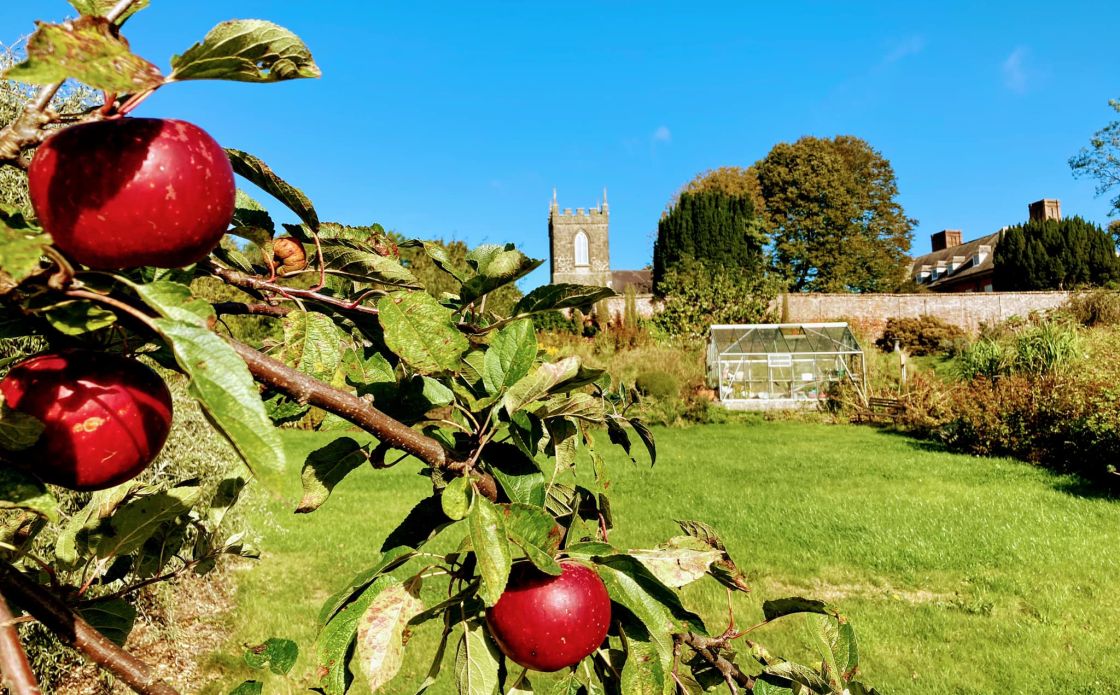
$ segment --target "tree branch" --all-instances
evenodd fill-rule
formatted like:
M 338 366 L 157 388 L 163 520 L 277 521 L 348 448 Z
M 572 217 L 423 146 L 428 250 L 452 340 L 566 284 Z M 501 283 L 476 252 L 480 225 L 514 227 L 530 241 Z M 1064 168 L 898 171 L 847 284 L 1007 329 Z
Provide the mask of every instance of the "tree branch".
M 398 421 L 357 396 L 341 391 L 296 370 L 232 338 L 225 338 L 246 363 L 253 377 L 259 382 L 285 393 L 300 402 L 321 408 L 337 415 L 373 434 L 389 446 L 406 452 L 434 467 L 460 475 L 470 475 L 482 493 L 490 499 L 497 499 L 497 486 L 493 477 L 472 467 L 469 461 L 452 460 L 439 442 Z
M 24 609 L 55 634 L 60 640 L 74 648 L 142 695 L 179 695 L 175 689 L 157 677 L 150 666 L 116 645 L 84 620 L 73 609 L 51 594 L 41 586 L 23 575 L 9 563 L 0 561 L 0 590 L 10 596 Z
M 741 671 L 737 665 L 720 655 L 719 650 L 727 643 L 727 636 L 712 638 L 689 632 L 679 635 L 680 641 L 688 645 L 720 672 L 732 693 L 737 694 L 739 685 L 745 688 L 753 688 L 754 679 Z
M 229 302 L 220 302 L 212 304 L 217 315 L 258 315 L 276 318 L 283 318 L 291 312 L 291 308 L 283 306 L 255 303 Z
M 357 302 L 348 301 L 313 291 L 290 288 L 248 274 L 211 263 L 209 269 L 211 273 L 228 284 L 238 288 L 252 290 L 257 292 L 278 294 L 290 299 L 296 298 L 309 300 L 340 309 L 375 316 L 379 313 L 375 307 L 364 306 Z
M 20 641 L 16 621 L 4 597 L 0 593 L 0 672 L 3 676 L 2 683 L 13 695 L 40 695 L 41 691 Z

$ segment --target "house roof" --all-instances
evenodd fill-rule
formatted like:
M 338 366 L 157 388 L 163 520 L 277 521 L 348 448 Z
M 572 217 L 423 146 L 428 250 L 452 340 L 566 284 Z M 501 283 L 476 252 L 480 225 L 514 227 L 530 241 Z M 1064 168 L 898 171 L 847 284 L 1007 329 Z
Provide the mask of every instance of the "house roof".
M 915 275 L 925 264 L 935 268 L 940 261 L 950 264 L 954 256 L 963 256 L 967 260 L 954 271 L 949 272 L 926 286 L 932 289 L 950 285 L 967 278 L 990 272 L 994 269 L 994 249 L 1000 238 L 1000 231 L 962 244 L 926 254 L 913 259 L 911 270 L 911 276 Z M 980 246 L 990 246 L 990 251 L 980 263 L 976 263 L 977 253 Z
M 627 285 L 634 285 L 636 294 L 648 294 L 652 293 L 652 272 L 648 269 L 641 270 L 616 270 L 611 272 L 611 287 L 617 292 L 624 292 Z

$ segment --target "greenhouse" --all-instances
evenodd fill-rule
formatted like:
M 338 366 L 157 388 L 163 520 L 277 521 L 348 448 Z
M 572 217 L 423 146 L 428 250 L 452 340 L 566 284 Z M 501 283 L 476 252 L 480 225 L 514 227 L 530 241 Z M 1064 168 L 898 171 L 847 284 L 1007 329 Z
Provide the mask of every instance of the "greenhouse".
M 866 380 L 866 367 L 862 350 L 846 322 L 824 323 L 713 325 L 710 330 L 707 361 L 709 385 L 717 390 L 720 401 L 730 409 L 755 410 L 813 407 L 827 398 L 831 386 L 844 381 L 854 384 L 860 391 Z

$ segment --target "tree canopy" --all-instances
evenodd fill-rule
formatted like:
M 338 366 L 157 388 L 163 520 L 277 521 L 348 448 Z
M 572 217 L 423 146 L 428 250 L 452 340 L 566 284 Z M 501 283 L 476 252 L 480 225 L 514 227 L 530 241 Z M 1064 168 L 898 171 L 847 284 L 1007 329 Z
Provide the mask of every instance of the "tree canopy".
M 1076 216 L 1062 220 L 1032 221 L 1006 229 L 994 253 L 994 288 L 998 291 L 1020 291 L 1066 289 L 1089 286 L 1100 286 L 1120 281 L 1120 260 L 1116 258 L 1113 240 L 1098 226 Z
M 653 279 L 655 291 L 663 293 L 662 285 L 668 270 L 686 259 L 693 259 L 713 269 L 734 274 L 761 275 L 765 272 L 765 259 L 763 250 L 766 240 L 759 216 L 751 199 L 744 196 L 735 196 L 713 190 L 682 194 L 678 201 L 659 222 L 657 239 L 654 248 Z
M 1069 160 L 1075 177 L 1089 176 L 1097 180 L 1097 194 L 1101 195 L 1120 187 L 1120 119 L 1111 122 L 1092 136 L 1090 144 Z M 1120 212 L 1120 193 L 1110 200 L 1113 207 L 1113 214 Z M 1120 114 L 1120 99 L 1111 99 L 1108 104 L 1115 111 Z
M 895 291 L 904 282 L 914 220 L 907 218 L 899 202 L 897 182 L 891 163 L 865 141 L 852 135 L 820 138 L 806 136 L 793 143 L 779 143 L 754 167 L 765 204 L 766 225 L 772 247 L 774 267 L 793 291 L 858 292 Z

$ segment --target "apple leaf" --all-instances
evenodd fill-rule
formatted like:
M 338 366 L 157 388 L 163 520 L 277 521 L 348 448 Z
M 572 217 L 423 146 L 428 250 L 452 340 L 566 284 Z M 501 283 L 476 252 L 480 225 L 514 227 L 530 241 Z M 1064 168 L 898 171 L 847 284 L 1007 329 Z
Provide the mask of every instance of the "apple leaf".
M 467 253 L 466 261 L 478 273 L 463 284 L 459 298 L 466 304 L 498 288 L 515 281 L 541 265 L 544 261 L 529 258 L 511 244 L 501 245 L 485 244 Z
M 162 524 L 189 512 L 199 500 L 201 491 L 198 483 L 180 485 L 163 492 L 138 497 L 124 504 L 110 519 L 108 530 L 100 532 L 95 552 L 98 557 L 106 558 L 118 555 L 128 555 L 138 550 L 149 538 L 153 536 Z
M 754 695 L 793 695 L 792 688 L 774 684 L 768 681 L 763 676 L 756 679 L 754 687 L 752 691 Z
M 413 507 L 397 527 L 383 541 L 381 552 L 388 553 L 401 545 L 416 550 L 433 538 L 448 526 L 456 522 L 445 515 L 442 510 L 442 504 L 439 496 L 434 495 L 426 498 Z
M 249 648 L 244 653 L 244 660 L 249 667 L 256 669 L 264 669 L 267 665 L 272 673 L 283 676 L 290 672 L 298 657 L 299 651 L 297 644 L 290 639 L 270 638 L 263 643 Z
M 602 400 L 587 393 L 572 393 L 552 396 L 529 410 L 532 414 L 543 420 L 561 417 L 574 418 L 599 424 L 603 423 L 606 417 Z
M 234 690 L 230 691 L 229 695 L 263 695 L 263 689 L 264 685 L 262 682 L 254 680 L 247 680 L 238 685 Z
M 41 315 L 54 329 L 65 335 L 76 336 L 83 335 L 113 325 L 116 321 L 116 314 L 111 311 L 89 301 L 65 301 L 56 304 L 42 311 Z
M 539 507 L 515 503 L 499 506 L 505 517 L 504 521 L 509 538 L 523 550 L 527 558 L 539 569 L 548 574 L 556 576 L 561 575 L 562 569 L 555 557 L 564 535 L 563 530 L 549 514 Z
M 251 19 L 226 21 L 215 26 L 201 42 L 190 47 L 184 54 L 173 57 L 170 79 L 178 81 L 198 79 L 218 79 L 249 82 L 272 82 L 303 78 L 316 78 L 321 76 L 321 71 L 315 63 L 307 46 L 291 31 L 268 21 Z
M 499 658 L 496 648 L 478 621 L 463 622 L 464 632 L 459 643 L 456 655 L 456 666 L 458 685 L 458 694 L 463 695 L 493 695 L 498 692 L 500 682 L 499 677 Z
M 340 238 L 321 240 L 324 261 L 329 273 L 361 282 L 401 286 L 418 286 L 419 282 L 415 276 L 396 259 L 377 253 L 373 247 L 362 241 Z
M 834 692 L 827 682 L 819 673 L 804 665 L 788 661 L 778 662 L 765 667 L 764 673 L 788 680 L 801 686 L 814 693 L 825 693 Z M 803 689 L 798 687 L 799 692 Z
M 422 247 L 425 252 L 440 269 L 454 278 L 461 284 L 466 281 L 466 276 L 459 270 L 451 259 L 446 248 L 443 244 L 419 239 L 412 239 L 400 244 L 400 248 Z
M 489 394 L 498 395 L 507 388 L 512 386 L 527 375 L 537 357 L 538 345 L 532 320 L 522 319 L 509 324 L 497 332 L 491 340 L 489 348 L 485 353 L 482 374 L 483 382 Z
M 764 618 L 769 621 L 795 613 L 815 613 L 839 617 L 839 613 L 830 605 L 823 601 L 798 597 L 787 598 L 765 601 L 763 605 Z
M 79 613 L 83 619 L 118 646 L 123 647 L 138 615 L 136 608 L 124 599 L 119 598 L 106 601 L 99 601 L 79 609 Z
M 22 451 L 34 446 L 44 431 L 45 425 L 40 420 L 33 416 L 10 408 L 6 403 L 2 394 L 0 394 L 0 449 L 11 451 Z
M 379 321 L 384 331 L 386 346 L 421 374 L 433 374 L 453 372 L 459 369 L 462 356 L 469 347 L 469 342 L 453 323 L 453 312 L 439 303 L 435 298 L 425 292 L 396 291 L 378 300 Z
M 238 187 L 236 192 L 234 216 L 231 223 L 234 228 L 241 227 L 256 228 L 260 230 L 260 235 L 246 238 L 260 245 L 265 241 L 271 240 L 276 228 L 275 224 L 265 207 Z
M 458 477 L 451 480 L 442 491 L 440 495 L 442 510 L 449 518 L 457 521 L 466 517 L 470 507 L 472 492 L 469 481 L 467 477 Z
M 482 579 L 479 594 L 487 606 L 492 606 L 498 601 L 506 587 L 512 563 L 512 557 L 507 536 L 507 531 L 502 512 L 492 503 L 482 495 L 475 495 L 474 503 L 468 517 L 468 524 L 470 537 L 477 560 L 478 569 Z
M 328 315 L 319 312 L 291 311 L 282 321 L 284 335 L 281 349 L 276 357 L 295 370 L 326 383 L 331 382 L 342 359 L 342 348 L 347 337 Z
M 58 502 L 44 484 L 26 474 L 4 466 L 0 471 L 0 509 L 22 509 L 36 513 L 53 522 L 58 522 L 59 518 Z
M 228 344 L 212 332 L 200 327 L 168 319 L 156 319 L 153 323 L 172 348 L 177 362 L 190 378 L 189 391 L 201 404 L 209 419 L 231 443 L 249 468 L 266 486 L 279 491 L 286 464 L 285 450 L 279 434 L 266 413 L 259 392 L 245 363 Z
M 638 560 L 659 580 L 666 585 L 673 588 L 680 588 L 705 576 L 713 563 L 719 561 L 723 554 L 719 551 L 705 546 L 704 549 L 675 547 L 646 550 L 632 550 L 627 553 Z
M 546 395 L 552 388 L 573 377 L 578 373 L 580 361 L 578 357 L 572 356 L 563 359 L 557 362 L 541 364 L 532 372 L 519 380 L 511 387 L 504 397 L 503 404 L 507 411 L 511 416 L 526 405 Z
M 308 513 L 317 509 L 326 501 L 336 485 L 348 474 L 369 461 L 369 452 L 368 445 L 362 445 L 350 437 L 341 437 L 310 453 L 305 460 L 301 476 L 303 488 L 303 496 L 296 509 L 295 513 Z
M 118 508 L 133 495 L 139 485 L 134 479 L 108 489 L 94 492 L 89 501 L 78 512 L 71 516 L 60 532 L 55 544 L 55 559 L 69 568 L 79 561 L 79 539 L 84 545 L 87 538 L 87 532 L 94 530 Z
M 243 177 L 277 199 L 293 212 L 313 231 L 319 229 L 320 221 L 311 201 L 301 190 L 281 179 L 271 168 L 260 159 L 250 154 L 236 149 L 226 148 L 225 150 L 235 173 Z M 309 241 L 307 237 L 300 241 Z
M 514 502 L 543 508 L 546 497 L 545 478 L 537 464 L 516 446 L 502 442 L 488 444 L 483 450 L 482 457 L 508 498 Z
M 194 297 L 191 288 L 185 284 L 168 281 L 156 281 L 151 283 L 131 285 L 143 302 L 166 318 L 205 328 L 216 315 L 210 302 Z
M 8 69 L 4 74 L 5 78 L 33 84 L 46 85 L 72 78 L 96 89 L 114 93 L 129 94 L 143 92 L 161 86 L 164 82 L 164 77 L 155 65 L 132 53 L 127 42 L 119 34 L 116 27 L 103 17 L 84 16 L 78 19 L 60 24 L 40 23 L 28 41 L 26 60 Z
M 379 556 L 374 565 L 358 574 L 342 589 L 325 602 L 320 612 L 319 619 L 320 624 L 326 624 L 350 602 L 360 595 L 380 576 L 397 568 L 412 558 L 417 552 L 411 548 L 400 546 Z
M 38 229 L 28 224 L 21 215 L 8 216 L 0 213 L 0 290 L 7 284 L 16 285 L 40 269 L 41 265 L 40 260 L 43 254 L 43 247 L 51 243 L 50 237 Z
M 69 4 L 75 8 L 81 14 L 86 16 L 105 17 L 114 6 L 118 4 L 119 0 L 68 0 Z M 131 16 L 149 6 L 149 0 L 135 0 L 116 22 L 119 27 Z
M 520 299 L 512 311 L 513 316 L 528 315 L 547 311 L 571 308 L 586 308 L 605 298 L 618 295 L 610 288 L 573 284 L 554 284 L 536 288 Z
M 398 580 L 388 576 L 380 576 L 373 583 L 368 585 L 353 601 L 339 610 L 322 629 L 316 641 L 316 653 L 318 657 L 318 671 L 320 675 L 320 686 L 327 695 L 345 695 L 353 678 L 349 670 L 349 663 L 359 623 L 366 610 L 382 590 Z
M 667 688 L 666 673 L 658 653 L 657 647 L 652 640 L 648 631 L 642 624 L 631 616 L 627 615 L 620 620 L 620 629 L 626 649 L 626 656 L 621 675 L 621 692 L 636 695 L 665 695 Z
M 394 579 L 372 601 L 364 613 L 357 628 L 357 645 L 356 654 L 362 673 L 371 692 L 376 692 L 395 677 L 403 662 L 403 634 L 409 620 L 423 609 L 422 602 L 406 589 L 404 585 Z

